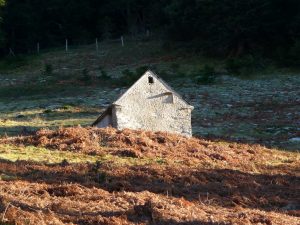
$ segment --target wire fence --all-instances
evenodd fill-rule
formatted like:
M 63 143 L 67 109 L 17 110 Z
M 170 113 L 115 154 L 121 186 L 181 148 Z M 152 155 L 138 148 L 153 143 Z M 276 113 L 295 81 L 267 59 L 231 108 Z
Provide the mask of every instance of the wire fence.
M 94 49 L 95 54 L 101 56 L 105 55 L 105 52 L 108 51 L 110 47 L 117 47 L 121 48 L 131 44 L 141 42 L 152 39 L 153 37 L 149 32 L 145 32 L 147 33 L 133 36 L 123 36 L 123 35 L 118 38 L 114 39 L 108 39 L 102 40 L 104 39 L 95 38 L 92 40 L 85 41 L 81 41 L 81 43 L 72 43 L 71 39 L 67 39 L 62 40 L 60 46 L 59 44 L 55 47 L 49 47 L 45 48 L 42 46 L 47 46 L 47 43 L 41 42 L 36 42 L 35 46 L 31 47 L 28 53 L 33 54 L 38 54 L 50 52 L 55 51 L 65 51 L 65 53 L 71 53 L 77 50 L 84 48 L 93 51 Z M 14 55 L 13 49 L 10 49 L 9 54 Z
M 159 38 L 159 36 L 155 36 L 151 34 L 147 33 L 145 34 L 132 36 L 126 35 L 113 39 L 100 39 L 96 38 L 82 41 L 77 43 L 69 39 L 65 39 L 61 41 L 61 45 L 56 47 L 44 47 L 48 43 L 38 42 L 28 51 L 28 56 L 42 56 L 41 58 L 44 64 L 43 71 L 47 65 L 54 67 L 52 71 L 61 76 L 68 76 L 71 74 L 81 74 L 84 69 L 88 68 L 89 73 L 96 77 L 101 75 L 101 71 L 99 68 L 103 69 L 109 67 L 109 71 L 111 77 L 120 77 L 123 71 L 129 68 L 134 68 L 141 65 L 139 58 L 143 59 L 151 49 L 140 47 L 144 44 L 152 46 L 152 42 Z M 74 59 L 67 62 L 65 57 Z

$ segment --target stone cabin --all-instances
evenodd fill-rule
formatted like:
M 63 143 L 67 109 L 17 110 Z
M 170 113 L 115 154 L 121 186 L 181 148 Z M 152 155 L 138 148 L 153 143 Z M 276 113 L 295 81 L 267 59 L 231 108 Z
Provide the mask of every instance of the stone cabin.
M 151 71 L 148 71 L 137 81 L 121 96 L 105 110 L 92 125 L 101 128 L 110 126 L 121 130 L 122 129 L 126 128 L 138 130 L 163 131 L 181 134 L 187 136 L 192 136 L 191 117 L 191 113 L 194 107 L 189 104 L 177 93 L 159 77 Z

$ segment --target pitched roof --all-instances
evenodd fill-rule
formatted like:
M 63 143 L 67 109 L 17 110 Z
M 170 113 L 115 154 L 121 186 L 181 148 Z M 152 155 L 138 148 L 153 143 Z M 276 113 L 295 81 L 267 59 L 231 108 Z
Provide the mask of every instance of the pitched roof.
M 118 105 L 119 102 L 129 94 L 130 94 L 131 90 L 137 85 L 138 85 L 139 81 L 145 76 L 150 76 L 154 77 L 158 80 L 171 92 L 175 95 L 187 105 L 188 107 L 193 108 L 195 108 L 186 101 L 172 88 L 162 79 L 156 74 L 150 70 L 149 70 L 144 73 L 144 74 L 123 94 L 112 104 L 114 104 Z
M 187 105 L 188 108 L 194 109 L 195 108 L 191 105 L 180 96 L 182 95 L 180 95 L 163 80 L 156 74 L 153 72 L 149 70 L 148 70 L 125 92 L 104 111 L 92 125 L 93 126 L 97 125 L 106 115 L 112 114 L 112 107 L 115 105 L 119 105 L 119 102 L 128 95 L 129 95 L 131 91 L 139 82 L 144 76 L 150 76 L 154 77 L 158 80 L 172 93 L 176 96 Z

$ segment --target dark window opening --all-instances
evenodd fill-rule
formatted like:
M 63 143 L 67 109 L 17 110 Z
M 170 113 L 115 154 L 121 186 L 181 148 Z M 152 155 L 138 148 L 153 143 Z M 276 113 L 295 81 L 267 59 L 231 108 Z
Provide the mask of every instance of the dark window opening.
M 149 75 L 148 80 L 149 84 L 153 84 L 154 82 L 154 78 L 150 76 Z

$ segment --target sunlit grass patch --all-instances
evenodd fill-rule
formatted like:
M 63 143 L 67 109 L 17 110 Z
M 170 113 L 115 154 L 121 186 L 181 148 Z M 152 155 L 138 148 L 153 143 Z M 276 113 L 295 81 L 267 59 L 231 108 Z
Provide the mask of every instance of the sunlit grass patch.
M 10 120 L 2 121 L 0 119 L 0 135 L 5 135 L 3 134 L 12 135 L 17 135 L 22 133 L 23 132 L 33 132 L 42 128 L 47 128 L 54 129 L 60 127 L 65 127 L 81 125 L 82 126 L 87 126 L 91 125 L 94 121 L 95 119 L 94 117 L 86 118 L 74 118 L 56 119 L 50 120 L 52 119 L 44 119 L 40 117 L 35 117 L 35 118 L 28 120 L 24 121 Z
M 62 163 L 60 162 L 66 161 L 69 163 L 85 163 L 108 162 L 117 165 L 121 166 L 126 165 L 142 165 L 157 164 L 161 165 L 162 163 L 160 160 L 155 158 L 143 158 L 121 157 L 112 155 L 108 153 L 104 152 L 100 155 L 91 155 L 67 151 L 51 150 L 42 147 L 26 146 L 2 145 L 0 145 L 0 159 L 6 160 L 14 162 L 19 160 L 24 161 L 28 161 L 51 164 Z M 165 162 L 162 164 L 167 164 Z
M 274 167 L 276 166 L 287 165 L 291 165 L 299 162 L 300 158 L 299 152 L 286 152 L 278 150 L 274 150 L 274 148 L 270 154 L 273 156 L 273 160 L 269 160 L 264 163 L 268 166 Z
M 49 150 L 45 148 L 31 146 L 27 146 L 23 147 L 10 145 L 0 145 L 0 158 L 11 161 L 15 161 L 19 160 L 30 161 L 50 163 L 60 163 L 66 159 L 69 163 L 76 163 L 89 162 L 93 163 L 97 161 L 104 161 L 109 159 L 109 156 L 93 156 L 77 153 L 72 152 L 62 151 Z

